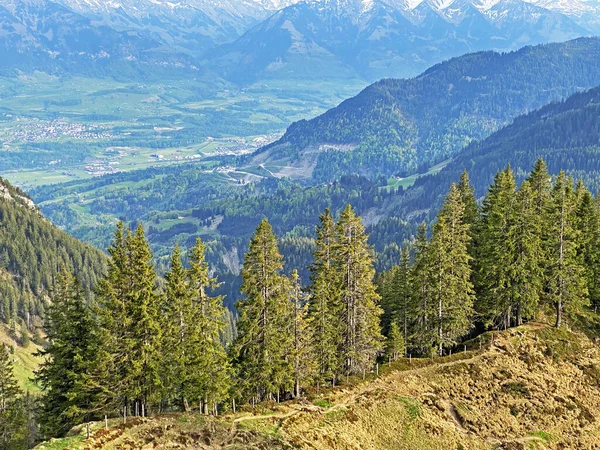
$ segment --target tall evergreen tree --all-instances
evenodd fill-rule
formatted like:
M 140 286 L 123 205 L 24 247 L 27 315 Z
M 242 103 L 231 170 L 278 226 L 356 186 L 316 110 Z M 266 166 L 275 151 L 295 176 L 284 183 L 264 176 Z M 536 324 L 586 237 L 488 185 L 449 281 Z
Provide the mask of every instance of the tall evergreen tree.
M 397 269 L 393 281 L 393 287 L 392 291 L 394 296 L 395 301 L 393 307 L 392 322 L 397 322 L 401 329 L 405 345 L 408 341 L 408 337 L 410 333 L 411 320 L 414 310 L 412 303 L 411 260 L 410 251 L 407 245 L 402 248 L 400 263 Z
M 479 245 L 477 267 L 479 271 L 477 278 L 478 304 L 478 311 L 488 322 L 505 329 L 509 327 L 516 303 L 513 277 L 515 268 L 516 253 L 515 242 L 508 241 L 515 223 L 516 199 L 516 186 L 513 171 L 508 167 L 503 171 L 497 174 L 495 180 L 483 202 L 482 217 L 478 238 Z
M 430 312 L 433 307 L 433 287 L 431 284 L 432 274 L 431 276 L 432 265 L 430 260 L 429 243 L 427 235 L 427 226 L 423 221 L 418 229 L 415 243 L 414 262 L 411 276 L 412 282 L 412 302 L 414 310 L 414 329 L 413 334 L 409 340 L 421 353 L 429 353 L 432 345 L 435 328 Z
M 327 208 L 320 218 L 320 222 L 317 228 L 316 247 L 314 254 L 314 263 L 310 266 L 311 279 L 308 323 L 312 334 L 314 355 L 316 359 L 317 369 L 316 380 L 317 386 L 331 379 L 335 385 L 336 375 L 342 373 L 343 362 L 340 356 L 343 340 L 343 334 L 341 316 L 342 306 L 340 296 L 337 288 L 339 275 L 335 270 L 333 261 L 335 244 L 335 222 L 330 212 Z
M 432 268 L 430 273 L 432 286 L 435 312 L 435 321 L 437 332 L 435 338 L 439 354 L 442 355 L 445 346 L 454 345 L 460 337 L 466 334 L 472 326 L 474 295 L 473 285 L 470 280 L 471 276 L 470 257 L 468 253 L 469 233 L 469 226 L 463 222 L 464 212 L 464 206 L 457 186 L 453 184 L 435 222 L 431 243 L 428 249 L 430 253 Z
M 577 219 L 578 241 L 578 251 L 579 261 L 584 269 L 589 295 L 591 305 L 596 309 L 600 304 L 600 214 L 597 208 L 594 200 L 590 192 L 582 186 L 580 181 L 577 196 Z
M 194 308 L 191 298 L 189 285 L 181 258 L 180 247 L 176 245 L 172 254 L 170 270 L 165 274 L 166 288 L 164 306 L 162 352 L 164 356 L 163 373 L 163 386 L 166 398 L 175 399 L 184 410 L 190 410 L 189 392 L 192 372 L 198 369 L 190 366 L 192 355 L 197 349 L 192 349 L 192 330 L 195 325 Z
M 382 311 L 378 304 L 380 299 L 373 282 L 375 271 L 373 265 L 373 252 L 368 243 L 368 238 L 360 218 L 356 216 L 349 204 L 342 213 L 336 227 L 336 244 L 334 252 L 335 269 L 340 276 L 338 287 L 342 301 L 343 308 L 342 312 L 344 336 L 343 353 L 346 373 L 354 373 L 363 372 L 371 368 L 379 351 L 382 347 L 382 339 L 380 324 L 380 318 Z
M 290 289 L 289 293 L 290 301 L 290 312 L 292 316 L 290 322 L 292 326 L 290 332 L 293 336 L 293 351 L 292 355 L 293 361 L 294 387 L 293 394 L 297 398 L 301 395 L 302 387 L 313 381 L 317 367 L 312 346 L 312 337 L 308 319 L 308 304 L 301 288 L 298 272 L 293 271 L 290 281 Z
M 577 226 L 577 207 L 572 178 L 568 177 L 561 170 L 555 182 L 550 201 L 549 210 L 550 226 L 547 244 L 547 254 L 549 258 L 548 273 L 548 282 L 549 286 L 548 299 L 555 308 L 556 312 L 556 328 L 561 327 L 565 313 L 572 314 L 589 303 L 588 292 L 585 280 L 584 270 L 578 261 L 577 246 L 578 235 Z
M 92 375 L 95 368 L 95 360 L 100 344 L 97 326 L 86 303 L 84 293 L 78 280 L 63 268 L 56 284 L 51 306 L 45 319 L 44 328 L 49 344 L 38 354 L 45 359 L 36 374 L 36 380 L 42 389 L 40 420 L 45 435 L 53 437 L 64 435 L 75 425 L 92 418 L 98 405 L 97 396 L 102 392 Z
M 114 406 L 120 404 L 139 414 L 148 411 L 148 407 L 159 400 L 162 391 L 161 384 L 161 309 L 159 303 L 159 297 L 155 291 L 155 274 L 152 262 L 152 255 L 141 224 L 133 234 L 122 223 L 118 225 L 113 244 L 109 248 L 110 259 L 107 275 L 100 281 L 97 293 L 98 313 L 103 331 L 104 347 L 99 372 L 104 380 L 107 393 L 107 404 Z
M 513 259 L 509 261 L 510 265 L 513 298 L 512 303 L 516 324 L 521 326 L 524 318 L 531 318 L 535 317 L 543 290 L 543 278 L 544 274 L 542 244 L 540 227 L 541 223 L 536 213 L 537 205 L 529 182 L 524 180 L 517 194 L 515 205 L 515 215 L 507 237 L 507 243 L 513 251 Z
M 264 219 L 257 228 L 244 259 L 242 292 L 245 296 L 236 304 L 240 317 L 238 324 L 238 337 L 235 344 L 237 372 L 248 394 L 256 399 L 263 399 L 279 392 L 283 384 L 292 380 L 293 369 L 290 360 L 286 360 L 285 356 L 290 354 L 292 346 L 291 336 L 283 332 L 289 328 L 288 299 L 287 281 L 281 273 L 283 266 L 283 258 L 279 251 L 276 238 L 268 221 Z
M 465 206 L 465 209 L 463 222 L 469 226 L 471 236 L 479 219 L 479 209 L 475 195 L 475 191 L 470 182 L 468 173 L 465 169 L 460 177 L 459 183 L 457 185 L 460 195 L 462 201 Z
M 14 375 L 14 369 L 9 350 L 4 344 L 0 343 L 0 448 L 8 450 L 19 450 L 25 447 L 24 431 L 25 419 L 23 408 L 21 400 L 22 392 L 18 385 Z
M 207 291 L 218 286 L 217 279 L 210 276 L 208 264 L 205 259 L 205 244 L 198 238 L 195 245 L 190 252 L 190 267 L 187 272 L 193 309 L 191 340 L 188 350 L 190 355 L 188 371 L 192 376 L 190 385 L 202 402 L 205 415 L 212 409 L 216 411 L 218 403 L 224 400 L 228 393 L 230 382 L 230 367 L 226 352 L 220 340 L 220 336 L 226 325 L 224 321 L 225 311 L 222 296 L 211 297 Z
M 552 178 L 548 171 L 547 166 L 544 160 L 540 158 L 536 162 L 531 173 L 527 179 L 530 185 L 532 193 L 532 201 L 536 212 L 532 218 L 535 222 L 534 227 L 539 234 L 539 239 L 541 243 L 541 254 L 539 263 L 543 270 L 542 285 L 543 292 L 546 292 L 548 288 L 548 281 L 546 277 L 548 270 L 547 264 L 549 256 L 545 254 L 548 247 L 546 244 L 550 227 L 550 220 L 548 216 L 550 205 L 550 200 L 552 188 Z

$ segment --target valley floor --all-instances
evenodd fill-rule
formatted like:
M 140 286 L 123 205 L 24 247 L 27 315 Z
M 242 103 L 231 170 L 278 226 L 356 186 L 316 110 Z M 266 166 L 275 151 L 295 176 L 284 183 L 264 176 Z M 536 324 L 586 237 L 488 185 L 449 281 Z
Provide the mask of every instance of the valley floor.
M 380 377 L 368 374 L 366 382 L 356 380 L 355 387 L 340 388 L 311 402 L 301 401 L 264 405 L 256 409 L 216 418 L 190 414 L 161 416 L 143 420 L 132 419 L 125 425 L 115 418 L 107 431 L 102 423 L 92 424 L 91 438 L 86 439 L 86 426 L 73 430 L 73 436 L 39 445 L 38 450 L 69 449 L 185 448 L 192 449 L 391 449 L 556 449 L 597 448 L 600 442 L 600 350 L 588 337 L 540 324 L 530 324 L 506 332 L 486 334 L 468 344 L 465 352 L 433 360 L 403 360 L 382 367 Z

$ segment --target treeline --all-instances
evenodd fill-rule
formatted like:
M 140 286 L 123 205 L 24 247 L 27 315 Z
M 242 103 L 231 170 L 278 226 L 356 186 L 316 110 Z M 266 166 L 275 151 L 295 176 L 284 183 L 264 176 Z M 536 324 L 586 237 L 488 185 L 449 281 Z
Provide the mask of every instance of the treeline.
M 379 284 L 384 312 L 382 323 L 385 331 L 399 333 L 411 353 L 427 354 L 432 351 L 442 354 L 455 346 L 477 326 L 481 329 L 504 329 L 537 318 L 543 310 L 553 309 L 557 328 L 590 305 L 597 307 L 600 301 L 600 201 L 588 192 L 581 181 L 576 183 L 562 171 L 553 181 L 543 160 L 538 160 L 532 172 L 518 188 L 510 166 L 498 173 L 481 206 L 477 204 L 467 173 L 462 174 L 459 184 L 453 184 L 434 225 L 431 239 L 427 235 L 427 225 L 421 224 L 415 243 L 403 248 L 401 264 L 380 276 Z
M 348 205 L 336 222 L 329 211 L 322 214 L 317 234 L 309 291 L 302 289 L 297 272 L 287 277 L 283 272 L 283 261 L 273 229 L 265 218 L 257 227 L 244 259 L 242 297 L 237 306 L 239 317 L 236 336 L 224 336 L 227 316 L 222 297 L 208 295 L 218 282 L 211 275 L 205 257 L 205 245 L 199 238 L 187 257 L 190 265 L 184 266 L 179 247 L 175 247 L 163 287 L 159 287 L 150 249 L 141 225 L 133 232 L 120 223 L 111 246 L 108 272 L 99 282 L 93 306 L 86 305 L 85 293 L 77 279 L 66 270 L 58 281 L 45 323 L 45 330 L 49 343 L 41 353 L 46 360 L 35 377 L 42 389 L 40 420 L 44 437 L 65 435 L 73 425 L 108 415 L 138 415 L 175 410 L 199 410 L 206 414 L 232 408 L 239 404 L 300 396 L 308 386 L 335 384 L 341 378 L 371 370 L 383 345 L 380 323 L 379 297 L 374 284 L 373 252 L 360 218 Z
M 211 294 L 216 284 L 205 258 L 205 244 L 198 239 L 186 259 L 176 245 L 163 283 L 158 280 L 149 245 L 141 225 L 134 232 L 120 223 L 109 250 L 110 258 L 106 275 L 99 281 L 91 307 L 85 300 L 86 292 L 67 269 L 58 280 L 44 326 L 49 343 L 42 352 L 46 361 L 35 376 L 43 391 L 39 408 L 43 437 L 64 435 L 75 424 L 108 416 L 148 415 L 161 412 L 198 410 L 206 414 L 235 410 L 240 404 L 287 399 L 342 382 L 346 377 L 371 371 L 378 360 L 396 359 L 408 353 L 424 356 L 447 354 L 477 330 L 504 329 L 535 319 L 543 312 L 553 311 L 557 328 L 590 305 L 596 307 L 600 302 L 600 201 L 562 172 L 553 180 L 541 159 L 519 188 L 510 166 L 498 174 L 480 206 L 465 171 L 458 183 L 452 185 L 431 231 L 422 223 L 414 241 L 401 249 L 401 265 L 379 275 L 375 285 L 374 253 L 361 220 L 348 205 L 336 219 L 328 209 L 320 215 L 313 242 L 313 260 L 305 289 L 297 271 L 286 274 L 278 239 L 266 218 L 256 228 L 245 255 L 242 273 L 242 298 L 237 304 L 237 333 L 229 333 L 222 297 Z

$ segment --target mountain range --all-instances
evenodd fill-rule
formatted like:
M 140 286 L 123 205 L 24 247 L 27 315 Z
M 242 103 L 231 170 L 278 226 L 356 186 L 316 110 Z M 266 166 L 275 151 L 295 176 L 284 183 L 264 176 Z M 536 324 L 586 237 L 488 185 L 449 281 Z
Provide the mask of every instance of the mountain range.
M 457 0 L 446 3 L 434 0 L 427 0 L 413 6 L 406 1 L 388 0 L 358 1 L 359 0 L 303 2 L 287 7 L 247 32 L 235 42 L 218 47 L 206 54 L 204 64 L 225 78 L 241 83 L 270 78 L 308 78 L 312 76 L 353 75 L 371 81 L 387 77 L 410 77 L 416 75 L 437 62 L 466 53 L 481 50 L 514 50 L 524 45 L 562 41 L 591 33 L 562 13 L 518 0 L 506 0 L 485 4 L 477 0 Z
M 130 0 L 102 2 L 95 0 L 0 0 L 0 53 L 6 62 L 1 70 L 6 74 L 19 70 L 38 70 L 67 73 L 103 74 L 134 77 L 140 73 L 148 77 L 157 69 L 174 72 L 183 71 L 196 75 L 209 71 L 229 81 L 243 84 L 272 79 L 304 79 L 316 76 L 332 78 L 358 78 L 371 81 L 384 77 L 414 76 L 433 64 L 467 52 L 490 49 L 503 50 L 517 49 L 524 45 L 565 40 L 597 32 L 598 6 L 592 2 L 548 0 L 523 1 L 519 0 L 425 0 L 421 2 L 406 0 L 312 0 L 304 2 L 293 0 L 183 0 L 170 2 L 159 0 Z
M 600 38 L 582 38 L 571 42 L 528 47 L 509 53 L 483 52 L 465 55 L 437 65 L 413 79 L 385 79 L 368 87 L 355 97 L 311 120 L 303 120 L 292 124 L 280 140 L 257 151 L 250 163 L 267 165 L 272 172 L 297 178 L 310 178 L 321 183 L 344 174 L 358 173 L 369 176 L 411 175 L 454 156 L 473 140 L 481 140 L 508 123 L 515 117 L 584 89 L 600 85 Z

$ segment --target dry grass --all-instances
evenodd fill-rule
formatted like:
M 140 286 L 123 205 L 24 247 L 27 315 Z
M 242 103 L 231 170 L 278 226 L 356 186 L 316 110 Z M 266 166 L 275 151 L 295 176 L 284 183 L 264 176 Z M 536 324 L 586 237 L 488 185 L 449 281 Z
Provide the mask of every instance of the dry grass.
M 392 368 L 382 368 L 383 376 L 363 382 L 358 380 L 307 403 L 298 402 L 270 406 L 255 416 L 248 412 L 217 418 L 188 415 L 160 417 L 99 433 L 89 441 L 84 439 L 78 444 L 71 441 L 62 448 L 57 441 L 46 449 L 68 448 L 73 449 L 183 448 L 198 449 L 281 449 L 292 448 L 326 450 L 400 450 L 557 449 L 600 449 L 600 349 L 584 335 L 549 328 L 541 324 L 531 325 L 487 336 L 481 352 L 478 343 L 468 352 L 434 360 L 414 360 L 411 365 L 404 361 L 395 363 Z

